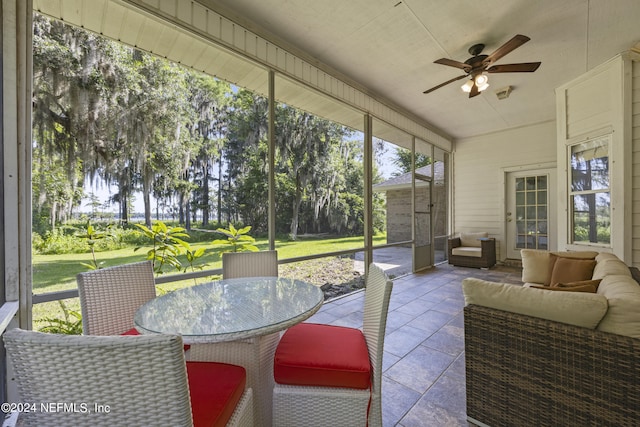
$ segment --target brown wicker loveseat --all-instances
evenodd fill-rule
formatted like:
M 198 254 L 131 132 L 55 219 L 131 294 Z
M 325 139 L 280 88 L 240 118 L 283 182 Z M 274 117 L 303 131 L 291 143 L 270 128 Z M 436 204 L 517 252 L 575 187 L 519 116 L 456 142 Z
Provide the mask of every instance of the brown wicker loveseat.
M 470 422 L 480 425 L 499 426 L 637 426 L 640 421 L 640 339 L 609 333 L 476 305 L 467 305 L 464 311 L 467 413 Z
M 591 280 L 599 281 L 596 293 L 566 292 L 490 282 L 472 278 L 465 279 L 462 284 L 466 304 L 464 311 L 467 415 L 470 422 L 482 426 L 640 426 L 640 286 L 632 277 L 627 266 L 612 254 L 598 253 Z M 541 282 L 549 273 L 544 268 L 549 253 L 523 250 L 523 281 L 526 285 Z M 556 261 L 553 272 L 561 265 Z

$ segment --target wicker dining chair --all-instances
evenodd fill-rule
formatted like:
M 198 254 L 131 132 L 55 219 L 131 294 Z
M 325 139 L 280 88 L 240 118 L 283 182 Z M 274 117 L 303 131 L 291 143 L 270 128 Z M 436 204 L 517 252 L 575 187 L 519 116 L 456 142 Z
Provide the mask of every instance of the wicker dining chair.
M 381 381 L 383 348 L 389 302 L 393 284 L 379 266 L 371 264 L 366 281 L 363 326 L 363 330 L 322 324 L 302 323 L 291 328 L 284 334 L 277 347 L 274 362 L 275 383 L 273 401 L 273 425 L 278 427 L 295 426 L 382 426 Z
M 137 334 L 133 322 L 134 316 L 139 307 L 150 300 L 156 297 L 154 273 L 151 261 L 144 261 L 111 267 L 80 273 L 76 276 L 81 306 L 81 311 L 83 322 L 83 334 L 88 335 L 108 335 Z
M 78 427 L 123 426 L 253 426 L 252 389 L 245 390 L 246 371 L 240 366 L 201 363 L 190 367 L 185 363 L 182 340 L 178 335 L 113 336 L 80 336 L 48 334 L 11 328 L 4 335 L 5 348 L 11 363 L 20 401 L 38 406 L 20 414 L 22 425 L 43 427 L 74 426 Z
M 223 253 L 223 279 L 247 277 L 258 277 L 262 276 L 269 277 L 278 277 L 278 264 L 277 251 L 271 250 L 272 251 L 248 252 L 231 252 Z

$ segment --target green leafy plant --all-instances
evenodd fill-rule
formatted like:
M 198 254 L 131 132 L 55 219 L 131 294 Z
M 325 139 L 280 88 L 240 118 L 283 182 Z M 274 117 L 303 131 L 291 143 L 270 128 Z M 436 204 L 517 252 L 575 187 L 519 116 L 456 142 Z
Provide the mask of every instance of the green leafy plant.
M 49 317 L 35 320 L 35 322 L 42 323 L 49 323 L 39 329 L 40 332 L 71 335 L 82 335 L 82 314 L 74 310 L 69 309 L 63 301 L 59 300 L 58 302 L 63 312 L 64 317 L 63 319 L 57 318 L 51 318 Z
M 185 272 L 190 268 L 193 271 L 204 268 L 205 264 L 196 264 L 196 261 L 205 254 L 205 248 L 199 248 L 194 250 L 191 246 L 184 238 L 189 238 L 189 234 L 181 227 L 168 227 L 163 221 L 155 221 L 151 228 L 141 224 L 135 224 L 152 243 L 152 247 L 147 253 L 147 259 L 152 260 L 155 273 L 162 273 L 165 266 L 168 265 L 178 270 Z M 182 262 L 177 257 L 184 252 L 188 266 L 183 266 Z M 138 247 L 133 250 L 141 249 Z
M 91 270 L 95 270 L 101 268 L 105 261 L 98 262 L 96 258 L 95 251 L 95 247 L 96 243 L 103 239 L 105 239 L 113 237 L 110 231 L 111 225 L 107 226 L 107 230 L 103 232 L 99 231 L 93 227 L 90 221 L 87 221 L 86 229 L 83 234 L 76 235 L 82 239 L 86 239 L 92 255 L 92 263 L 80 263 Z
M 163 221 L 155 221 L 150 229 L 142 224 L 135 224 L 152 243 L 152 248 L 148 250 L 146 259 L 152 261 L 154 271 L 157 273 L 162 273 L 165 266 L 168 265 L 173 267 L 178 270 L 182 270 L 182 264 L 178 258 L 183 248 L 188 249 L 190 244 L 181 238 L 189 237 L 183 227 L 168 227 Z M 137 247 L 133 250 L 137 251 L 141 247 Z
M 255 238 L 254 238 L 248 234 L 251 229 L 251 225 L 237 230 L 232 224 L 229 224 L 229 229 L 219 228 L 214 231 L 225 235 L 228 239 L 218 239 L 212 242 L 213 245 L 225 245 L 228 247 L 221 252 L 238 252 L 249 251 L 256 252 L 260 250 L 255 245 Z

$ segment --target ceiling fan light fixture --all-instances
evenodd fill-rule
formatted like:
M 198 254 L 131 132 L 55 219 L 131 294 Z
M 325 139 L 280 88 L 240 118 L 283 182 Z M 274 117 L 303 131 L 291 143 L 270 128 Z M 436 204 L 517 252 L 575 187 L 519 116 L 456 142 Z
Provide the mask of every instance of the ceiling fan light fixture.
M 462 91 L 466 93 L 469 93 L 471 90 L 474 84 L 474 80 L 472 79 L 470 79 L 461 86 Z
M 476 84 L 479 88 L 484 86 L 487 85 L 488 87 L 488 78 L 486 75 L 482 74 L 478 74 L 475 78 L 475 82 Z M 479 89 L 482 90 L 484 89 Z
M 479 86 L 478 85 L 478 90 L 481 92 L 485 90 L 489 87 L 489 84 L 487 83 L 483 84 L 485 85 Z

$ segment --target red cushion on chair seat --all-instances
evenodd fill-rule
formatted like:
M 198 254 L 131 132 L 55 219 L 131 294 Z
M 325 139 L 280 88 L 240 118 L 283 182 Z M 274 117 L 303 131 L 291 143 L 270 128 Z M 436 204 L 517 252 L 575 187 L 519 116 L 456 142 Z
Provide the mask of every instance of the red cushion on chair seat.
M 371 383 L 371 367 L 365 338 L 362 332 L 358 329 L 319 324 L 301 323 L 287 330 L 280 341 L 276 350 L 274 364 L 274 373 L 275 381 L 280 384 L 365 389 L 369 388 Z
M 194 427 L 225 426 L 232 416 L 245 390 L 246 380 L 246 372 L 243 367 L 234 365 L 210 362 L 186 362 Z

